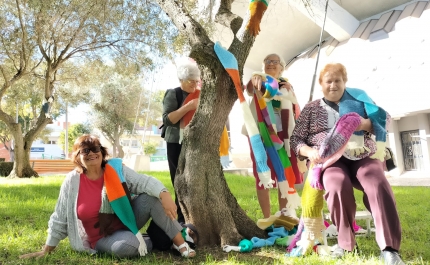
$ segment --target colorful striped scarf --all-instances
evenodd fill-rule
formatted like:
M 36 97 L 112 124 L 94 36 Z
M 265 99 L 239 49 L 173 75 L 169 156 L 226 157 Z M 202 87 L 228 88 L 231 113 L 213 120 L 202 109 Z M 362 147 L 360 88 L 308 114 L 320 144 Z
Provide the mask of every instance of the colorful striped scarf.
M 116 214 L 121 221 L 137 238 L 140 244 L 138 249 L 140 256 L 145 256 L 147 253 L 147 248 L 143 238 L 137 226 L 136 221 L 131 204 L 131 199 L 129 190 L 122 171 L 122 160 L 118 158 L 109 159 L 104 170 L 104 186 L 102 192 L 102 204 L 99 212 L 100 230 L 104 229 L 103 224 L 108 224 L 102 220 L 111 219 L 107 216 Z

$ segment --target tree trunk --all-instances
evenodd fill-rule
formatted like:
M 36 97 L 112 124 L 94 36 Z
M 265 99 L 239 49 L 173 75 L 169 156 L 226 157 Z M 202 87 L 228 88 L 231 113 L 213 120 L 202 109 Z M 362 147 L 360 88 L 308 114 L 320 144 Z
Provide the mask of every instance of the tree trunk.
M 265 237 L 265 232 L 257 227 L 254 221 L 250 219 L 238 204 L 236 198 L 232 195 L 224 177 L 220 160 L 219 148 L 221 134 L 229 113 L 236 99 L 237 95 L 231 80 L 217 58 L 213 51 L 207 49 L 194 52 L 191 56 L 196 59 L 202 72 L 202 80 L 204 80 L 204 87 L 202 88 L 198 110 L 185 132 L 175 183 L 176 190 L 181 207 L 187 222 L 193 223 L 199 230 L 200 238 L 199 245 L 237 245 L 241 239 L 245 238 L 249 239 L 254 236 Z
M 21 127 L 20 123 L 15 123 L 11 126 L 12 128 L 11 132 L 14 138 L 14 165 L 12 170 L 8 177 L 9 178 L 18 178 L 25 177 L 23 178 L 35 177 L 39 176 L 37 172 L 33 170 L 30 164 L 30 153 L 31 149 L 32 141 L 25 140 L 22 134 Z
M 124 153 L 123 148 L 119 143 L 118 148 L 118 156 L 119 158 L 123 158 L 124 157 Z

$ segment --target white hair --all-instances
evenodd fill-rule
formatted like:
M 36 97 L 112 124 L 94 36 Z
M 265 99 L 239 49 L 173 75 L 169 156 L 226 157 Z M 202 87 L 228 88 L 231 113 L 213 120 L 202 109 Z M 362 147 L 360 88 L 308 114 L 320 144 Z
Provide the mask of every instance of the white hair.
M 177 64 L 177 73 L 178 79 L 183 80 L 196 80 L 200 79 L 200 71 L 197 65 L 197 64 L 193 59 L 189 58 L 183 58 L 179 60 L 178 60 L 176 66 Z
M 264 66 L 265 68 L 264 62 L 268 57 L 273 56 L 277 56 L 279 58 L 280 62 L 280 64 L 283 68 L 283 70 L 285 70 L 286 64 L 285 60 L 280 55 L 276 53 L 270 53 L 272 54 L 268 54 L 263 60 L 263 64 L 262 69 L 263 67 L 263 73 L 264 71 Z

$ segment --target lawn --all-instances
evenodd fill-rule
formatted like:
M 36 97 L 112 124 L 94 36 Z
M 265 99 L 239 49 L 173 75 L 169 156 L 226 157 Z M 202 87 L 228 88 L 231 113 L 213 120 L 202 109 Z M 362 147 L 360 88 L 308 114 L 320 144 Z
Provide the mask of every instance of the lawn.
M 197 257 L 191 260 L 182 259 L 174 251 L 162 252 L 154 252 L 142 258 L 126 259 L 116 259 L 106 255 L 92 256 L 85 254 L 74 252 L 70 247 L 67 239 L 63 240 L 52 255 L 39 259 L 22 260 L 18 259 L 19 255 L 40 250 L 46 239 L 47 222 L 54 208 L 60 185 L 65 176 L 47 176 L 38 178 L 11 180 L 0 177 L 0 265 L 7 264 L 257 264 L 378 264 L 379 250 L 373 236 L 369 238 L 359 237 L 357 241 L 361 250 L 361 255 L 357 256 L 350 255 L 340 260 L 334 260 L 327 257 L 320 257 L 313 255 L 303 258 L 289 258 L 285 256 L 285 249 L 280 247 L 268 247 L 254 250 L 250 253 L 224 253 L 219 246 L 197 249 Z M 397 202 L 403 230 L 403 238 L 401 253 L 407 264 L 429 264 L 430 258 L 430 212 L 427 205 L 430 200 L 430 187 L 393 187 Z M 256 220 L 262 216 L 256 196 L 254 178 L 232 175 L 225 175 L 229 186 L 239 203 L 251 219 Z M 150 174 L 156 177 L 165 184 L 168 189 L 172 190 L 168 172 L 151 172 Z M 358 210 L 364 210 L 361 193 L 356 193 Z M 272 190 L 271 199 L 273 203 L 272 212 L 276 212 L 276 191 Z M 328 244 L 336 244 L 331 239 Z

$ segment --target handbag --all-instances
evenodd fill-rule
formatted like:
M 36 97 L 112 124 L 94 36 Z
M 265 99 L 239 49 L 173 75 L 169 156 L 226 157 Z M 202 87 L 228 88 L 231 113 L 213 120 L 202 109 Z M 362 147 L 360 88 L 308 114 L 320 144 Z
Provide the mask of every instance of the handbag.
M 392 148 L 386 147 L 385 150 L 385 162 L 387 170 L 388 171 L 390 171 L 396 168 L 396 166 L 393 153 L 391 149 Z

